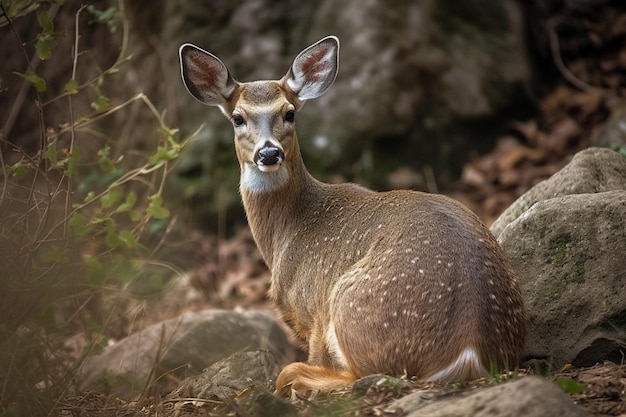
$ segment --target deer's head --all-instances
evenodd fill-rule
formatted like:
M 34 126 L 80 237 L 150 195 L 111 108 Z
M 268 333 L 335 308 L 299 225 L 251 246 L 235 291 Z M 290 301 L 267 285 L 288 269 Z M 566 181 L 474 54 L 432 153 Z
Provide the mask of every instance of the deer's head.
M 287 74 L 279 80 L 246 82 L 239 82 L 234 79 L 222 61 L 214 55 L 191 44 L 183 44 L 180 49 L 181 72 L 184 83 L 191 95 L 204 104 L 218 106 L 230 120 L 234 129 L 236 150 L 242 173 L 242 187 L 248 185 L 261 191 L 282 184 L 290 179 L 289 162 L 300 163 L 300 156 L 295 129 L 295 114 L 307 100 L 319 97 L 333 84 L 337 73 L 339 42 L 335 36 L 329 36 L 308 47 L 297 56 Z M 276 174 L 271 177 L 262 174 Z

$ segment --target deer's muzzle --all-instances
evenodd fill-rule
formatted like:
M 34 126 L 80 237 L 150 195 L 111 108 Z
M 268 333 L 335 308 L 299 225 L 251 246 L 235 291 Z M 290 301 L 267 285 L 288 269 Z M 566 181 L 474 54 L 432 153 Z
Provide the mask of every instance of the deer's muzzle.
M 258 150 L 255 156 L 254 161 L 261 171 L 273 171 L 277 169 L 284 160 L 284 154 L 283 150 L 277 147 L 273 146 L 267 146 Z

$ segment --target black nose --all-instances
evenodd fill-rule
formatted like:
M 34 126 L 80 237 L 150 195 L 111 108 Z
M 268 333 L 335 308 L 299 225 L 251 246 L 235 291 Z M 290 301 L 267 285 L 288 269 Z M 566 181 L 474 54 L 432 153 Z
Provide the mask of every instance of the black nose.
M 258 155 L 256 159 L 257 164 L 262 165 L 274 165 L 278 163 L 284 159 L 284 153 L 281 149 L 272 146 L 268 146 L 263 148 L 258 151 Z

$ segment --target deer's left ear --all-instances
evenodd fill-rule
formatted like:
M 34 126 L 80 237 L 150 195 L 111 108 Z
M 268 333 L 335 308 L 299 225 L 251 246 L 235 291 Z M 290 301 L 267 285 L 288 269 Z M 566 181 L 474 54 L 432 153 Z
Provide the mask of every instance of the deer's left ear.
M 324 94 L 333 83 L 336 77 L 338 70 L 338 63 L 339 41 L 335 36 L 329 36 L 324 38 L 302 51 L 295 59 L 289 71 L 283 79 L 287 87 L 293 91 L 299 99 L 303 101 L 316 98 Z

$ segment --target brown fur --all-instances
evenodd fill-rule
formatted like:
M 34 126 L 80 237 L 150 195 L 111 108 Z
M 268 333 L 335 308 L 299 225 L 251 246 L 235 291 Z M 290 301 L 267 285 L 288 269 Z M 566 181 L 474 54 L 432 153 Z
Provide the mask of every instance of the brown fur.
M 325 367 L 308 365 L 300 362 L 295 362 L 285 367 L 280 374 L 276 382 L 276 391 L 282 395 L 288 396 L 292 390 L 303 393 L 310 391 L 331 390 L 340 389 L 352 385 L 357 377 L 349 371 L 336 371 Z
M 195 63 L 199 56 L 181 47 L 184 80 L 192 94 L 205 103 L 220 106 L 227 117 L 238 116 L 246 120 L 244 125 L 235 125 L 235 147 L 242 171 L 241 194 L 254 238 L 272 274 L 270 294 L 283 318 L 309 347 L 309 364 L 295 363 L 284 368 L 277 381 L 277 391 L 331 389 L 349 385 L 357 378 L 373 373 L 406 374 L 420 378 L 455 381 L 476 378 L 492 368 L 504 369 L 516 366 L 524 350 L 527 325 L 521 294 L 513 272 L 503 252 L 490 232 L 473 213 L 459 203 L 444 196 L 408 191 L 374 192 L 353 184 L 326 185 L 309 176 L 301 157 L 294 124 L 286 120 L 287 111 L 300 109 L 304 98 L 313 98 L 323 93 L 333 80 L 333 39 L 326 38 L 299 54 L 287 75 L 278 81 L 239 83 L 231 79 L 222 63 L 210 54 L 205 57 L 210 63 Z M 268 145 L 284 151 L 284 161 L 264 168 L 255 159 L 259 148 Z M 186 65 L 223 71 L 197 81 L 197 71 L 186 72 Z M 222 80 L 205 93 L 207 80 Z

